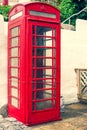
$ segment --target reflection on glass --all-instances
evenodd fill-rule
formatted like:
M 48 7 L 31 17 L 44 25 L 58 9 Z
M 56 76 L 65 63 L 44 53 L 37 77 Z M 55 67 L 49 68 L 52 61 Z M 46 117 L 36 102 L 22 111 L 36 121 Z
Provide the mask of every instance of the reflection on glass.
M 48 108 L 52 108 L 52 100 L 47 100 L 49 101 L 37 102 L 36 103 L 36 110 L 43 110 Z
M 32 73 L 32 77 L 35 78 L 52 78 L 52 69 L 40 69 L 38 70 L 33 70 Z
M 52 36 L 52 28 L 40 26 L 37 26 L 36 29 L 36 34 L 39 35 L 48 36 Z
M 39 37 L 37 37 L 36 41 L 36 45 L 39 46 L 43 46 L 52 47 L 52 38 Z M 33 39 L 33 41 L 34 41 L 34 40 Z
M 48 88 L 52 88 L 52 79 L 46 79 L 44 80 L 39 80 L 33 81 L 32 85 L 33 89 L 35 88 L 39 89 L 37 88 L 46 88 L 44 89 Z
M 36 58 L 38 59 L 33 58 L 32 61 L 32 66 L 35 67 L 50 67 L 48 68 L 52 67 L 52 61 L 54 61 L 50 58 L 51 59 L 43 58 Z M 57 64 L 54 64 L 54 68 L 56 65 Z M 35 63 L 36 63 L 36 64 L 35 65 Z
M 36 55 L 39 56 L 52 57 L 52 49 L 50 48 L 37 48 L 36 51 Z
M 52 67 L 52 59 L 38 59 L 40 58 L 36 59 L 36 67 Z
M 39 89 L 41 90 L 36 89 L 38 90 L 32 92 L 32 100 L 36 100 L 47 99 L 55 98 L 56 96 L 56 90 L 54 89 L 55 90 L 50 89 L 48 90 L 43 90 Z
M 45 90 L 41 91 L 37 91 L 36 94 L 36 98 L 37 100 L 40 99 L 52 98 L 52 90 Z

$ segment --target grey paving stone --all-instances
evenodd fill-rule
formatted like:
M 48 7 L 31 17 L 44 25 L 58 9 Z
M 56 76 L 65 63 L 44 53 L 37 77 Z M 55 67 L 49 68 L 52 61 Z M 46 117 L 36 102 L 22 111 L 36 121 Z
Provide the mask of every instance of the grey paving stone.
M 13 122 L 18 121 L 14 118 L 12 117 L 8 117 L 4 119 L 11 122 Z
M 5 126 L 0 124 L 0 130 L 7 130 Z

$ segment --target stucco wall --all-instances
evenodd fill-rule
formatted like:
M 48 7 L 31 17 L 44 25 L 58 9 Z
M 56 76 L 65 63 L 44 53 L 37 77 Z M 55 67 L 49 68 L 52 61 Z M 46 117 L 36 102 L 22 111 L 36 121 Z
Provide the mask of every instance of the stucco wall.
M 3 17 L 4 16 L 0 15 L 0 106 L 5 105 L 3 104 L 7 103 L 7 23 L 4 22 Z
M 87 68 L 87 35 L 86 37 L 87 33 L 87 21 L 83 20 L 79 20 L 79 18 L 76 22 L 76 31 L 65 30 L 61 30 L 61 94 L 64 98 L 65 103 L 70 103 L 79 101 L 77 99 L 77 94 L 76 77 L 75 68 Z
M 76 74 L 74 70 L 76 68 L 87 68 L 87 35 L 86 37 L 87 31 L 87 21 L 81 20 L 77 20 L 76 31 L 64 30 L 62 28 L 61 33 L 61 94 L 64 98 L 65 103 L 70 103 L 77 102 L 77 93 L 76 78 Z M 7 23 L 3 22 L 3 18 L 0 14 L 0 106 L 7 103 Z

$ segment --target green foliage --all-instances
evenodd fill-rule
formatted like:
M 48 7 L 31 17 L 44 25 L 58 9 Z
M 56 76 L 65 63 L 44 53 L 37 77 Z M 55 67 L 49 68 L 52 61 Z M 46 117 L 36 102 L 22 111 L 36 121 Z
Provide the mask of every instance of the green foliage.
M 11 7 L 12 6 L 0 6 L 0 15 L 1 13 L 4 17 L 4 21 L 8 21 L 8 12 L 10 11 Z
M 61 12 L 61 21 L 63 21 L 69 17 L 74 13 L 76 6 L 74 3 L 72 5 L 72 0 L 69 0 L 65 1 L 67 0 L 62 0 L 62 1 L 59 6 L 59 8 Z
M 68 18 L 72 15 L 79 12 L 80 11 L 84 8 L 86 7 L 87 0 L 62 0 L 59 5 L 58 8 L 60 9 L 61 13 L 61 21 L 63 21 Z M 83 12 L 79 15 L 78 16 L 74 16 L 72 19 L 71 17 L 71 24 L 75 25 L 75 21 L 77 17 L 78 18 L 87 19 L 87 13 Z M 67 22 L 68 24 L 68 21 Z

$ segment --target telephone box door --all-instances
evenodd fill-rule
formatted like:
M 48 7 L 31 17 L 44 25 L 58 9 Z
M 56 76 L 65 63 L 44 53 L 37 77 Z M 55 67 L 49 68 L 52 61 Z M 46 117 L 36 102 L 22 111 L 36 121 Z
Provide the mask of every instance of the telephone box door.
M 30 66 L 28 67 L 32 68 L 29 73 L 29 77 L 33 77 L 29 79 L 32 81 L 30 82 L 31 86 L 29 89 L 29 92 L 33 91 L 32 92 L 30 95 L 31 95 L 31 98 L 29 97 L 31 101 L 30 101 L 32 104 L 29 108 L 31 112 L 30 115 L 31 115 L 31 119 L 32 124 L 35 123 L 44 122 L 52 120 L 59 120 L 60 116 L 59 113 L 60 115 L 60 71 L 59 73 L 60 67 L 60 42 L 59 38 L 60 32 L 59 33 L 60 28 L 58 24 L 47 23 L 43 22 L 36 22 L 33 21 L 29 22 L 29 31 L 33 32 L 31 33 L 29 33 L 29 38 L 32 37 L 31 40 L 30 42 L 29 40 L 29 47 L 33 49 L 30 50 L 29 48 L 29 61 L 31 61 Z M 30 103 L 29 104 L 30 106 Z

